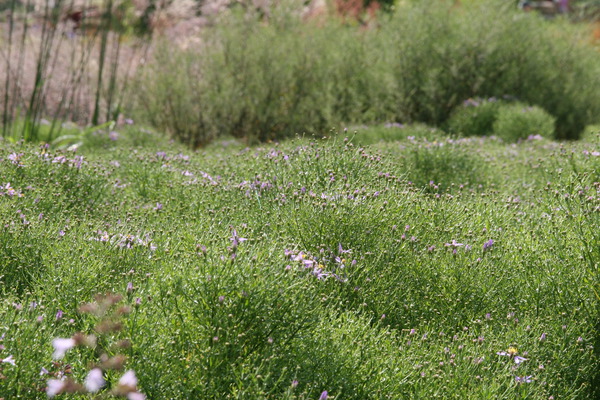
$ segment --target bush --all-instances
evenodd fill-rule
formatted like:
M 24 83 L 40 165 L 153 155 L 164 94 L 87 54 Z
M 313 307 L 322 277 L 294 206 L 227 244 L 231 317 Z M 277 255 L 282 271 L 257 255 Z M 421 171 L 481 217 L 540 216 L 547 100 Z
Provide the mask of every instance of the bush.
M 506 105 L 499 108 L 497 118 L 493 126 L 493 130 L 495 135 L 507 141 L 515 141 L 537 135 L 551 139 L 554 135 L 554 130 L 555 118 L 539 107 L 535 106 L 527 106 L 518 102 L 517 104 Z
M 489 129 L 491 109 L 468 123 L 469 115 L 459 116 L 463 99 L 511 96 L 525 103 L 539 106 L 556 118 L 556 138 L 578 138 L 584 127 L 597 122 L 600 111 L 600 58 L 578 35 L 576 29 L 560 20 L 547 21 L 536 15 L 519 12 L 513 4 L 505 4 L 490 0 L 476 5 L 456 7 L 438 2 L 407 2 L 399 4 L 394 14 L 380 16 L 378 29 L 358 30 L 331 19 L 318 25 L 275 10 L 267 23 L 251 16 L 233 13 L 203 32 L 202 44 L 185 50 L 174 49 L 170 43 L 156 50 L 154 61 L 147 64 L 137 83 L 137 116 L 197 148 L 222 135 L 263 141 L 291 137 L 298 133 L 322 132 L 344 124 L 366 124 L 385 121 L 420 122 L 439 127 L 449 122 L 451 128 L 481 134 Z
M 449 132 L 467 136 L 486 135 L 490 135 L 493 131 L 493 126 L 496 119 L 498 110 L 501 103 L 494 97 L 489 99 L 469 99 L 463 102 L 462 106 L 456 108 L 452 114 L 447 124 Z

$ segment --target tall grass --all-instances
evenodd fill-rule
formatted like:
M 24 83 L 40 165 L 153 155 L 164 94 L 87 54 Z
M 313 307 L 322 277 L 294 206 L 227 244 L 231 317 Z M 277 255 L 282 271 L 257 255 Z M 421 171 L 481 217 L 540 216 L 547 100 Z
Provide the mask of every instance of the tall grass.
M 75 2 L 66 0 L 53 1 L 44 0 L 39 11 L 32 3 L 10 0 L 7 12 L 6 35 L 0 43 L 5 65 L 0 88 L 0 106 L 2 114 L 2 136 L 7 138 L 49 142 L 61 135 L 64 121 L 71 121 L 83 125 L 90 123 L 97 125 L 103 122 L 113 120 L 119 115 L 124 94 L 122 90 L 125 86 L 130 72 L 119 65 L 122 59 L 121 48 L 127 28 L 123 23 L 124 13 L 122 1 L 105 0 L 98 4 L 98 8 L 92 8 L 87 4 L 75 6 Z M 71 14 L 82 12 L 79 20 L 69 20 Z M 128 56 L 135 59 L 137 46 L 132 46 L 133 53 Z M 44 128 L 49 122 L 51 129 Z

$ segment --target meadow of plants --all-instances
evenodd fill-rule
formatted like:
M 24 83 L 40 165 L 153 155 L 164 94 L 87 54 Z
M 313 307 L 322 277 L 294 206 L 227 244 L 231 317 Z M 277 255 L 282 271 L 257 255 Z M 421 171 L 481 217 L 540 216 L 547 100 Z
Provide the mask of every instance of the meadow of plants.
M 91 107 L 73 112 L 74 103 L 52 100 L 51 71 L 43 61 L 32 92 L 12 81 L 15 64 L 7 62 L 0 151 L 0 399 L 359 399 L 591 399 L 600 397 L 600 128 L 599 53 L 582 35 L 582 28 L 562 19 L 546 20 L 488 3 L 473 9 L 401 3 L 369 29 L 335 21 L 300 24 L 293 12 L 273 10 L 267 21 L 235 13 L 207 27 L 198 48 L 153 44 L 132 78 L 118 75 L 118 59 L 107 59 L 112 78 L 95 80 L 89 88 Z M 93 120 L 85 129 L 78 118 Z

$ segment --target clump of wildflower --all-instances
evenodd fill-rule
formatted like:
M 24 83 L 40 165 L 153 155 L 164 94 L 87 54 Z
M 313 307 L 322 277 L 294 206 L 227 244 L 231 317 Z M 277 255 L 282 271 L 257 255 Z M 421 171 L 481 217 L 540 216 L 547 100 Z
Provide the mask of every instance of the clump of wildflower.
M 347 282 L 347 278 L 346 274 L 348 263 L 347 255 L 353 251 L 349 249 L 345 251 L 340 243 L 336 252 L 330 250 L 320 249 L 318 257 L 303 251 L 296 253 L 286 249 L 284 253 L 290 260 L 297 262 L 304 270 L 310 270 L 313 276 L 320 280 L 325 280 L 329 278 L 333 278 L 341 282 Z M 353 260 L 348 264 L 353 267 L 357 264 L 356 260 Z
M 523 377 L 516 376 L 515 379 L 516 382 L 519 383 L 531 383 L 533 377 L 531 376 L 521 376 Z
M 63 393 L 79 394 L 96 393 L 102 390 L 106 385 L 104 375 L 107 370 L 122 370 L 127 360 L 126 356 L 119 354 L 109 356 L 109 352 L 104 347 L 100 346 L 95 334 L 86 334 L 79 332 L 69 338 L 55 338 L 52 342 L 54 349 L 53 358 L 58 359 L 64 358 L 67 352 L 75 347 L 82 346 L 93 348 L 100 354 L 98 362 L 93 363 L 82 385 L 66 375 L 71 373 L 71 367 L 58 362 L 52 363 L 56 367 L 63 367 L 58 371 L 53 373 L 42 367 L 40 375 L 49 375 L 54 378 L 47 380 L 46 394 L 50 398 Z M 100 343 L 106 343 L 111 349 L 118 348 L 123 349 L 131 346 L 128 339 L 118 339 L 118 334 L 122 329 L 121 318 L 130 311 L 130 307 L 119 305 L 123 296 L 109 294 L 96 296 L 95 301 L 81 306 L 79 312 L 88 313 L 99 318 L 94 330 L 98 335 L 105 336 Z M 142 400 L 146 397 L 138 390 L 136 377 L 134 371 L 130 370 L 124 373 L 116 385 L 110 390 L 111 395 L 125 397 L 129 400 Z
M 0 187 L 0 196 L 17 197 L 22 197 L 24 196 L 21 192 L 20 190 L 17 190 L 12 187 L 10 183 L 6 183 L 3 187 Z

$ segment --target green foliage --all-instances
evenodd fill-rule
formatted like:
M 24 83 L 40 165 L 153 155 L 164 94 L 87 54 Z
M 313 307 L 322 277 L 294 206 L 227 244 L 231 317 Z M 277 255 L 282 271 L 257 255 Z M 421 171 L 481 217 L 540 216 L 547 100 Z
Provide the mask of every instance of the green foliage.
M 294 16 L 275 16 L 266 24 L 249 16 L 229 15 L 204 32 L 202 44 L 178 50 L 169 45 L 156 52 L 155 59 L 147 64 L 137 83 L 138 99 L 133 109 L 143 119 L 196 148 L 222 135 L 263 141 L 316 132 L 346 125 L 387 121 L 420 122 L 442 127 L 465 98 L 509 97 L 541 107 L 556 118 L 556 131 L 559 138 L 577 138 L 585 126 L 597 120 L 600 113 L 600 59 L 581 38 L 581 32 L 561 20 L 547 21 L 537 15 L 521 13 L 511 5 L 488 1 L 464 8 L 424 1 L 398 4 L 395 14 L 379 16 L 377 28 L 359 31 L 331 20 L 320 24 L 299 22 Z M 454 121 L 461 129 L 480 130 L 478 126 L 467 127 L 469 116 L 462 122 Z M 477 117 L 488 122 L 480 122 L 488 129 L 490 121 L 486 115 Z
M 598 377 L 598 330 L 600 303 L 598 190 L 600 158 L 593 140 L 561 144 L 546 139 L 507 144 L 492 137 L 445 139 L 423 127 L 381 127 L 372 129 L 397 129 L 397 141 L 379 141 L 370 148 L 353 143 L 369 130 L 322 140 L 303 139 L 251 148 L 215 143 L 209 149 L 192 153 L 129 125 L 115 128 L 119 136 L 108 145 L 80 147 L 76 153 L 22 143 L 0 142 L 0 221 L 4 229 L 0 235 L 0 282 L 4 298 L 0 305 L 0 369 L 3 376 L 0 397 L 43 399 L 50 379 L 82 384 L 91 368 L 101 368 L 106 383 L 97 396 L 111 397 L 126 369 L 135 371 L 138 381 L 135 389 L 151 398 L 317 399 L 327 390 L 329 397 L 359 400 L 397 398 L 502 399 L 592 398 Z M 79 338 L 61 360 L 53 360 L 53 338 Z M 110 299 L 111 312 L 95 313 L 93 305 Z M 121 294 L 121 301 L 96 295 L 109 292 Z M 404 137 L 401 129 L 424 134 Z M 77 400 L 89 394 L 64 394 Z
M 544 138 L 551 139 L 554 137 L 555 118 L 539 107 L 533 107 L 518 103 L 501 106 L 498 110 L 497 117 L 493 125 L 493 130 L 495 135 L 507 141 L 512 142 L 534 136 L 538 135 Z
M 367 145 L 382 142 L 387 142 L 402 141 L 408 139 L 427 139 L 431 141 L 444 138 L 445 132 L 439 129 L 419 123 L 413 124 L 387 123 L 386 124 L 373 126 L 369 127 L 363 126 L 349 129 L 348 131 L 352 133 L 352 142 L 361 145 Z
M 447 122 L 448 132 L 455 134 L 460 134 L 466 136 L 490 136 L 493 132 L 493 127 L 497 117 L 501 102 L 494 98 L 488 99 L 468 99 L 460 106 L 455 109 Z

